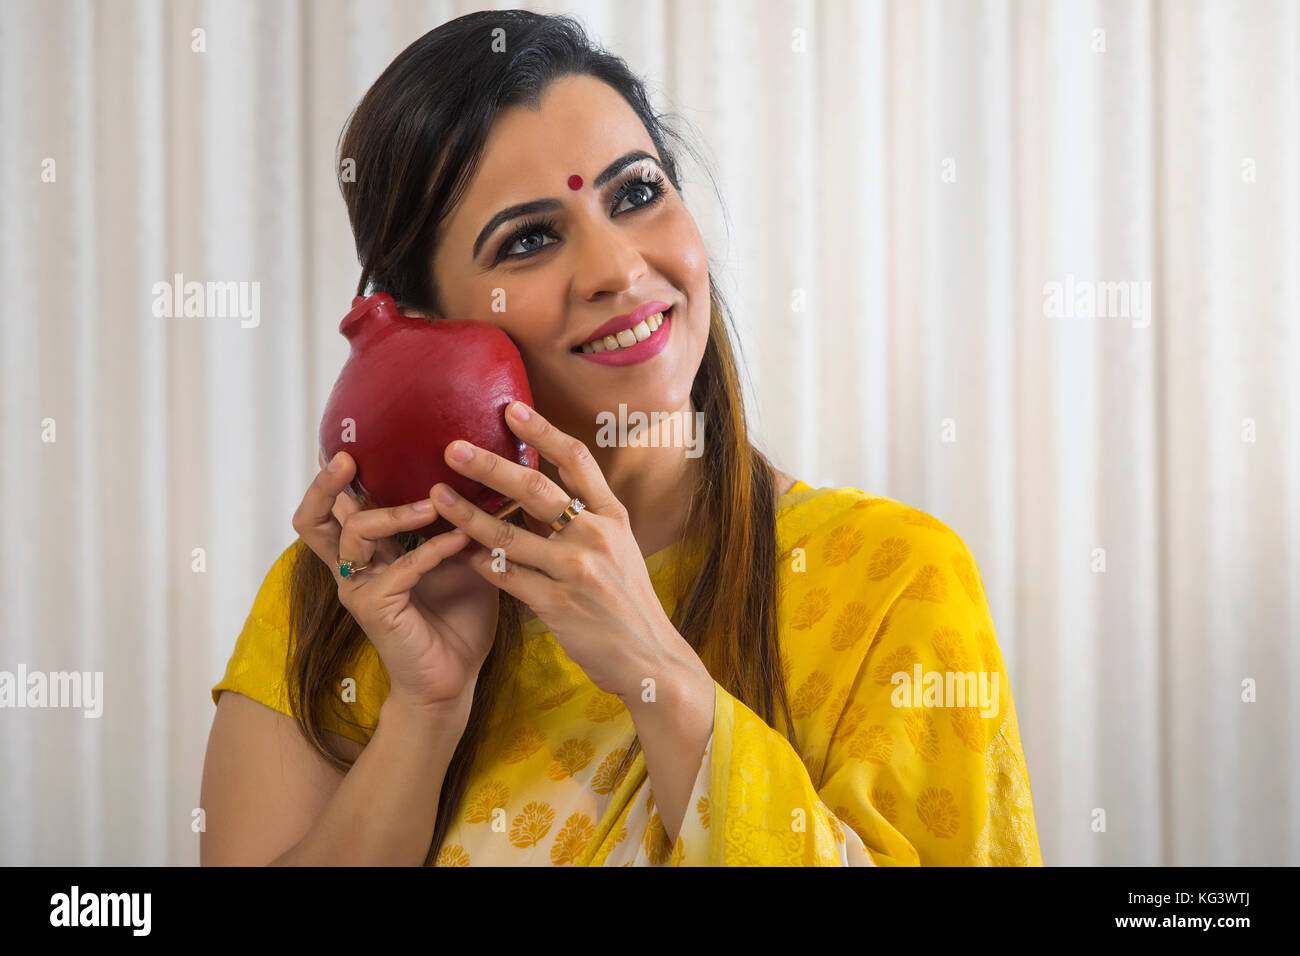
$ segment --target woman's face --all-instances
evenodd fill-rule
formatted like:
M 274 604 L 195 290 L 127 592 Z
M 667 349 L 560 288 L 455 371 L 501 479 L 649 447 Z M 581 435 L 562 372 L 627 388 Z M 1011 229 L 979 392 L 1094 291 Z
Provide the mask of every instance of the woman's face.
M 594 446 L 597 413 L 627 411 L 690 411 L 690 390 L 707 342 L 710 313 L 707 260 L 698 226 L 658 164 L 658 154 L 637 115 L 614 89 L 590 76 L 566 76 L 550 84 L 537 111 L 519 107 L 501 112 L 493 126 L 477 171 L 438 239 L 432 267 L 444 318 L 486 321 L 503 329 L 519 348 L 537 407 L 554 425 Z M 654 336 L 667 334 L 660 352 L 633 364 L 602 364 L 574 351 L 611 320 L 658 300 L 672 308 L 667 322 Z M 497 219 L 509 207 L 541 200 L 554 207 Z M 624 165 L 624 157 L 637 150 L 649 155 Z

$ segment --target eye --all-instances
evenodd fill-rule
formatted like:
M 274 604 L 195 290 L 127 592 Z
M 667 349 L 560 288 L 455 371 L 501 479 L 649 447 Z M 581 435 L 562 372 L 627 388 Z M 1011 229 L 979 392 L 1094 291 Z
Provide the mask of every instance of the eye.
M 634 172 L 620 184 L 611 199 L 611 215 L 620 215 L 619 206 L 627 199 L 633 200 L 632 209 L 653 207 L 667 195 L 666 178 L 653 166 L 649 166 L 640 171 Z M 525 221 L 504 240 L 495 257 L 494 264 L 509 260 L 522 260 L 530 257 L 553 243 L 528 243 L 536 236 L 547 236 L 558 241 L 557 224 L 553 218 L 543 217 Z M 517 252 L 512 251 L 518 243 L 524 243 L 525 247 Z
M 545 247 L 544 243 L 528 245 L 522 252 L 514 253 L 510 251 L 516 244 L 537 236 L 549 236 L 556 239 L 556 222 L 548 217 L 525 221 L 504 240 L 495 259 L 497 263 L 509 259 L 520 259 L 528 257 Z
M 639 201 L 634 202 L 633 208 L 646 208 L 654 205 L 666 196 L 665 178 L 651 165 L 640 172 L 635 173 L 621 184 L 611 200 L 611 214 L 616 214 L 619 206 L 625 199 L 638 197 Z

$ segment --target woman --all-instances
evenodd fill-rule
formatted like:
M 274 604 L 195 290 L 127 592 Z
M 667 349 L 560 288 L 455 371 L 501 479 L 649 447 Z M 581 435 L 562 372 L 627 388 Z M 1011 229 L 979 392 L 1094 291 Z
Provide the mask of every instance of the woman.
M 444 450 L 450 467 L 519 501 L 523 510 L 507 522 L 484 513 L 438 484 L 426 500 L 395 509 L 363 509 L 345 491 L 357 464 L 343 452 L 315 478 L 292 522 L 300 537 L 271 567 L 214 697 L 218 707 L 203 776 L 203 862 L 605 865 L 760 864 L 885 865 L 1041 863 L 1013 704 L 976 565 L 958 535 L 922 511 L 853 489 L 814 489 L 777 471 L 749 441 L 728 331 L 698 229 L 682 198 L 668 130 L 623 61 L 591 47 L 576 22 L 518 10 L 465 15 L 427 34 L 397 57 L 357 106 L 340 147 L 357 172 L 341 182 L 363 268 L 358 292 L 389 291 L 411 316 L 472 318 L 502 327 L 521 350 L 537 411 L 508 425 L 541 455 L 540 475 L 461 442 Z M 661 440 L 608 446 L 597 423 L 621 406 L 703 420 L 702 456 Z M 978 677 L 994 698 L 950 700 L 907 682 L 933 674 Z M 421 543 L 409 533 L 441 515 L 459 529 Z

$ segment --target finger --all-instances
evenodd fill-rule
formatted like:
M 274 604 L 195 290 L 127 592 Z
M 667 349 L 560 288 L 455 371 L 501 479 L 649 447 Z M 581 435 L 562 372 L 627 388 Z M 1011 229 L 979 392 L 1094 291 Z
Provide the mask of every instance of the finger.
M 518 437 L 538 450 L 542 456 L 556 466 L 564 486 L 572 491 L 588 509 L 599 515 L 617 516 L 625 512 L 623 507 L 610 490 L 598 465 L 586 445 L 576 438 L 565 434 L 524 403 L 516 400 L 507 408 L 506 421 Z M 520 411 L 528 416 L 524 421 L 518 417 Z M 552 520 L 552 515 L 542 520 Z
M 400 506 L 359 510 L 348 516 L 342 524 L 338 557 L 358 565 L 370 564 L 374 558 L 380 542 L 401 531 L 411 531 L 425 527 L 437 520 L 438 515 L 428 498 Z
M 439 534 L 432 537 L 413 550 L 402 555 L 380 574 L 375 584 L 381 597 L 390 597 L 410 591 L 422 576 L 465 547 L 470 538 L 459 529 Z
M 542 538 L 529 530 L 492 516 L 465 499 L 443 482 L 434 486 L 433 493 L 440 514 L 488 549 L 489 560 L 494 549 L 501 549 L 509 561 L 518 562 L 543 571 L 557 580 L 562 572 L 561 564 L 567 548 L 562 543 Z M 439 493 L 447 493 L 450 500 L 443 500 Z
M 359 499 L 353 491 L 351 482 L 342 493 L 336 497 L 332 512 L 342 528 L 346 528 L 347 520 L 350 516 L 377 507 L 369 496 Z M 365 562 L 358 558 L 352 560 L 357 565 L 380 562 L 386 566 L 396 560 L 406 549 L 395 537 L 379 541 L 372 555 Z M 333 559 L 337 568 L 339 554 L 348 555 L 347 546 L 344 541 L 345 535 L 341 532 L 338 546 Z
M 309 486 L 293 518 L 292 527 L 314 552 L 333 567 L 342 526 L 332 513 L 335 500 L 352 478 L 354 463 L 346 453 L 340 452 L 331 463 L 337 469 L 332 472 L 326 467 L 320 471 Z
M 336 497 L 334 506 L 332 507 L 331 512 L 336 519 L 341 523 L 344 516 L 339 513 L 339 509 L 337 505 L 338 497 Z M 322 471 L 328 466 L 324 459 L 322 453 L 318 450 L 318 461 L 319 467 Z
M 539 571 L 507 558 L 504 562 L 499 558 L 494 558 L 490 550 L 478 547 L 467 550 L 460 559 L 488 582 L 512 595 L 530 607 L 535 608 L 542 606 L 555 585 L 555 581 Z
M 336 498 L 332 510 L 334 517 L 342 524 L 347 517 L 363 509 L 365 505 L 354 496 L 351 490 L 351 482 Z
M 543 524 L 547 524 L 563 511 L 572 496 L 537 469 L 525 467 L 464 440 L 450 443 L 444 451 L 444 459 L 451 468 L 481 484 L 508 496 L 518 502 L 526 512 Z M 468 453 L 470 457 L 463 461 L 457 458 L 457 452 Z

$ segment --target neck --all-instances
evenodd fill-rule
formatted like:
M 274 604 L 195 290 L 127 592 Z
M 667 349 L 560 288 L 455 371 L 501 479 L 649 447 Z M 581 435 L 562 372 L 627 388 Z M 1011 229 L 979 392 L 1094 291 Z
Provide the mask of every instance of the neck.
M 702 456 L 688 457 L 686 451 L 697 451 L 702 445 L 703 436 L 698 433 L 693 404 L 689 396 L 680 412 L 681 427 L 691 430 L 684 437 L 671 422 L 660 425 L 658 447 L 652 447 L 651 428 L 645 430 L 645 445 L 621 447 L 600 447 L 596 439 L 601 430 L 593 423 L 569 432 L 586 443 L 615 497 L 627 509 L 632 532 L 644 558 L 679 540 L 685 534 L 684 523 L 690 498 L 697 486 L 703 460 Z M 553 466 L 544 462 L 545 473 L 563 487 Z

